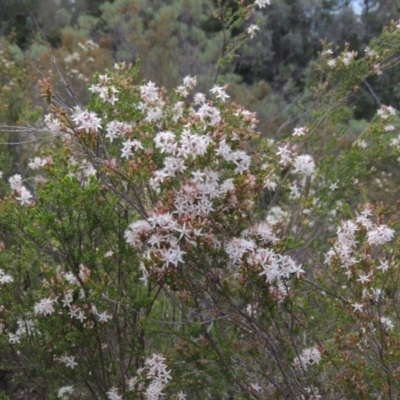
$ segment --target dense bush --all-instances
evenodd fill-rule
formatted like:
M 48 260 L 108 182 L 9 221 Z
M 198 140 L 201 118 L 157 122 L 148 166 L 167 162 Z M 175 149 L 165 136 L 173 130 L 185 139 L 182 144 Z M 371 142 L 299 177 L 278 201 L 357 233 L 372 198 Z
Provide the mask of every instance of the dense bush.
M 139 65 L 115 64 L 113 71 L 97 73 L 88 88 L 91 100 L 84 107 L 64 79 L 65 95 L 61 96 L 50 78 L 42 77 L 39 90 L 49 106 L 44 129 L 29 128 L 41 144 L 30 148 L 30 161 L 22 160 L 21 173 L 3 175 L 8 190 L 0 203 L 0 333 L 1 368 L 7 387 L 3 389 L 4 398 L 153 399 L 239 399 L 250 398 L 287 399 L 398 398 L 400 393 L 398 361 L 400 344 L 398 297 L 398 215 L 393 167 L 397 161 L 399 146 L 397 113 L 394 107 L 382 105 L 369 123 L 352 121 L 351 100 L 364 81 L 399 63 L 400 27 L 393 22 L 378 39 L 372 40 L 363 57 L 347 48 L 340 52 L 325 45 L 318 61 L 310 68 L 307 106 L 298 105 L 300 122 L 289 136 L 268 138 L 268 132 L 258 132 L 257 115 L 232 101 L 229 86 L 213 85 L 209 93 L 196 92 L 196 77 L 186 76 L 181 84 L 169 91 L 150 81 L 139 81 Z M 236 37 L 219 61 L 230 60 L 243 41 L 257 33 L 257 25 L 250 25 L 244 35 Z M 227 30 L 253 12 L 255 4 L 240 6 Z M 80 42 L 81 52 L 99 51 L 95 44 Z M 257 0 L 258 9 L 268 1 Z M 64 57 L 62 47 L 57 55 Z

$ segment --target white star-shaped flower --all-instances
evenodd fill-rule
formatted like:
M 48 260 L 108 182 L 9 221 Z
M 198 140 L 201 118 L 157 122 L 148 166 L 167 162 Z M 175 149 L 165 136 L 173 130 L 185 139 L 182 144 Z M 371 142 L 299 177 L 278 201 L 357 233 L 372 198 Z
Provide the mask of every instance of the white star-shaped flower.
M 266 4 L 270 5 L 270 0 L 256 0 L 255 3 L 255 4 L 259 6 L 259 8 L 263 8 L 267 5 Z

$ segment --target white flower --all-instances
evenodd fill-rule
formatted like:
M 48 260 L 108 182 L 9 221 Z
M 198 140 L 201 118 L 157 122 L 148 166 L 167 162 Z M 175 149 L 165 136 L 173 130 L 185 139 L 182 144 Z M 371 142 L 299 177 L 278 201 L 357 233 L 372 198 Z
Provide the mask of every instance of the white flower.
M 196 76 L 192 77 L 190 76 L 186 76 L 183 80 L 183 84 L 190 89 L 192 89 L 196 86 L 197 82 L 197 80 Z
M 210 89 L 210 91 L 213 95 L 214 93 L 216 97 L 220 99 L 224 102 L 225 102 L 225 99 L 230 97 L 231 96 L 227 95 L 223 87 L 219 87 L 221 86 L 214 85 L 212 89 Z
M 0 270 L 0 284 L 4 284 L 9 283 L 14 281 L 13 277 L 7 274 L 1 269 Z
M 365 51 L 366 55 L 371 58 L 379 58 L 379 56 L 375 50 L 372 50 L 367 46 L 364 51 Z
M 345 52 L 343 55 L 342 53 L 342 60 L 345 65 L 348 66 L 352 60 L 354 60 L 357 55 L 357 52 L 353 51 L 349 52 Z
M 65 395 L 72 395 L 74 393 L 74 389 L 73 386 L 63 386 L 65 387 L 61 387 L 58 391 L 57 396 L 62 398 L 63 400 L 65 397 Z
M 104 101 L 109 101 L 113 106 L 117 100 L 118 102 L 118 98 L 114 95 L 119 92 L 118 91 L 115 87 L 116 86 L 108 86 L 92 85 L 88 90 L 94 93 L 98 93 L 100 98 Z
M 17 332 L 16 334 L 10 333 L 8 335 L 8 340 L 10 344 L 16 344 L 20 343 L 21 338 L 21 334 Z
M 378 116 L 385 120 L 392 116 L 396 115 L 396 111 L 392 106 L 388 106 L 382 105 L 380 109 L 377 112 Z
M 306 127 L 298 127 L 300 128 L 295 128 L 293 133 L 292 136 L 303 136 L 308 132 L 308 128 Z
M 258 393 L 261 393 L 262 389 L 262 387 L 257 383 L 259 382 L 254 382 L 250 384 L 251 388 Z
M 44 298 L 46 299 L 43 299 L 39 302 L 35 304 L 34 309 L 34 311 L 36 315 L 41 314 L 45 315 L 52 314 L 54 311 L 54 305 L 53 307 L 54 300 L 49 298 Z
M 78 279 L 75 276 L 72 272 L 68 272 L 64 273 L 64 279 L 66 279 L 69 284 L 78 285 L 79 283 Z
M 179 85 L 181 86 L 178 86 L 176 90 L 177 94 L 183 97 L 184 97 L 188 96 L 189 92 L 188 91 L 188 87 L 184 85 Z
M 27 189 L 23 186 L 16 190 L 19 192 L 20 196 L 15 198 L 19 201 L 20 201 L 21 205 L 29 204 L 30 200 L 31 197 L 32 199 L 32 196 L 28 189 Z
M 313 348 L 304 349 L 299 357 L 295 359 L 293 363 L 295 367 L 300 367 L 300 364 L 306 371 L 309 366 L 314 365 L 319 363 L 321 359 L 321 354 L 319 350 L 315 347 L 311 347 Z
M 106 127 L 107 134 L 104 136 L 107 138 L 112 142 L 113 142 L 113 140 L 119 137 L 123 133 L 124 123 L 115 120 L 110 122 L 109 122 Z
M 356 281 L 361 283 L 362 284 L 367 283 L 365 282 L 370 282 L 370 274 L 364 275 L 366 274 L 360 274 L 359 280 L 358 278 Z
M 69 309 L 71 304 L 73 301 L 73 295 L 72 290 L 68 290 L 64 295 L 63 299 L 61 301 L 63 305 L 63 307 L 68 307 Z
M 143 147 L 140 141 L 136 140 L 132 140 L 128 139 L 123 144 L 123 146 L 121 150 L 121 156 L 124 158 L 128 158 L 133 155 L 132 151 L 132 147 L 135 151 L 142 149 L 143 149 Z
M 256 245 L 254 241 L 250 239 L 234 238 L 225 245 L 225 250 L 231 261 L 235 264 L 241 264 L 242 258 L 246 253 L 250 253 L 256 249 Z
M 204 125 L 204 127 L 217 125 L 221 120 L 220 111 L 216 108 L 204 103 L 201 106 L 196 114 L 197 115 L 199 116 Z
M 353 312 L 360 311 L 358 312 L 362 312 L 363 308 L 363 304 L 357 303 L 353 303 L 355 304 L 351 304 L 354 309 Z
M 311 176 L 315 169 L 315 164 L 313 158 L 309 155 L 305 154 L 307 155 L 300 155 L 295 158 L 293 164 L 294 168 L 294 172 L 298 172 L 306 176 Z
M 360 139 L 354 142 L 354 146 L 357 146 L 363 149 L 367 148 L 368 147 L 368 143 L 364 140 L 362 139 Z
M 383 244 L 393 239 L 395 231 L 391 229 L 386 225 L 380 225 L 371 230 L 367 233 L 367 240 L 369 244 L 374 245 L 374 244 L 378 245 Z
M 142 242 L 140 238 L 143 235 L 149 232 L 152 228 L 150 224 L 146 221 L 144 220 L 140 220 L 130 224 L 129 228 L 130 229 L 126 231 L 124 235 L 128 244 L 130 244 L 133 246 L 140 245 Z
M 270 177 L 270 176 L 266 178 L 264 182 L 264 186 L 262 187 L 269 189 L 267 190 L 275 191 L 275 190 L 277 186 L 277 183 L 274 179 L 273 181 L 273 177 Z
M 327 65 L 332 68 L 336 66 L 336 59 L 330 59 L 329 61 L 328 59 Z
M 45 158 L 35 157 L 33 161 L 31 161 L 28 165 L 29 168 L 34 170 L 39 169 L 45 165 L 46 165 L 47 161 L 47 159 Z
M 167 268 L 169 264 L 173 264 L 176 268 L 179 262 L 184 264 L 184 260 L 182 258 L 182 256 L 187 253 L 183 251 L 182 251 L 178 245 L 176 248 L 169 248 L 168 250 L 162 249 L 162 253 L 160 256 L 160 260 L 164 261 L 163 268 Z
M 384 317 L 382 316 L 380 319 L 380 321 L 387 331 L 390 331 L 394 329 L 394 324 L 390 318 Z
M 284 146 L 278 148 L 277 156 L 278 154 L 280 157 L 280 163 L 283 167 L 287 167 L 293 160 L 292 159 L 292 153 L 290 149 L 289 148 L 289 144 L 285 144 Z
M 336 182 L 332 183 L 329 187 L 329 188 L 331 191 L 335 191 L 338 187 L 338 183 Z
M 129 390 L 134 391 L 136 386 L 138 383 L 138 379 L 137 377 L 133 377 L 128 380 L 127 379 L 127 383 Z
M 382 75 L 381 65 L 377 63 L 378 64 L 374 64 L 373 67 L 374 72 L 378 75 Z
M 68 367 L 72 369 L 73 369 L 79 364 L 75 361 L 75 357 L 73 356 L 63 356 L 59 358 L 59 361 L 63 363 Z
M 175 134 L 173 132 L 169 131 L 162 131 L 158 133 L 157 133 L 154 139 L 155 147 L 161 149 L 161 153 L 167 152 L 170 153 L 175 154 L 177 150 L 177 146 Z
M 9 183 L 12 190 L 16 190 L 22 187 L 22 179 L 21 175 L 17 174 L 9 178 Z
M 87 133 L 93 132 L 91 131 L 97 132 L 98 129 L 101 128 L 101 119 L 97 117 L 95 113 L 90 111 L 85 110 L 85 111 L 78 110 L 74 111 L 76 112 L 72 115 L 72 119 L 76 125 L 78 130 L 85 130 L 86 134 Z
M 140 86 L 141 98 L 147 103 L 151 103 L 156 101 L 159 99 L 158 90 L 154 83 L 150 81 L 145 85 Z
M 98 313 L 97 315 L 99 319 L 99 322 L 105 323 L 112 319 L 112 315 L 109 314 L 105 312 L 101 312 L 103 313 Z
M 227 179 L 221 184 L 220 189 L 221 193 L 224 194 L 228 193 L 229 192 L 233 192 L 235 189 L 235 187 L 233 183 L 233 179 L 232 178 L 228 178 L 230 179 Z
M 164 397 L 166 395 L 161 391 L 164 389 L 165 385 L 164 383 L 157 379 L 150 383 L 145 392 L 145 399 L 148 400 L 159 400 L 159 399 Z
M 165 358 L 160 355 L 154 354 L 150 357 L 145 360 L 145 366 L 147 370 L 147 378 L 152 379 L 156 379 L 160 381 L 166 385 L 172 378 L 170 374 L 165 363 Z
M 199 105 L 205 103 L 206 99 L 205 95 L 204 94 L 199 92 L 194 95 L 194 101 L 196 105 Z
M 253 24 L 249 26 L 246 31 L 249 35 L 252 40 L 253 38 L 258 31 L 259 31 L 259 27 L 257 25 Z
M 113 387 L 106 393 L 108 396 L 108 400 L 122 400 L 122 395 L 118 395 L 117 390 L 117 388 Z
M 113 250 L 111 250 L 107 251 L 104 255 L 104 257 L 108 258 L 112 256 L 113 256 L 114 253 Z
M 186 396 L 181 390 L 178 394 L 177 392 L 177 400 L 186 400 Z
M 259 6 L 259 8 L 264 8 L 266 4 L 270 5 L 270 0 L 256 0 L 255 3 L 255 4 Z
M 384 128 L 384 130 L 388 132 L 393 131 L 395 130 L 395 126 L 393 125 L 386 125 Z
M 380 266 L 376 268 L 379 270 L 382 270 L 382 272 L 386 272 L 389 268 L 390 266 L 388 261 L 387 260 L 385 261 L 380 261 Z

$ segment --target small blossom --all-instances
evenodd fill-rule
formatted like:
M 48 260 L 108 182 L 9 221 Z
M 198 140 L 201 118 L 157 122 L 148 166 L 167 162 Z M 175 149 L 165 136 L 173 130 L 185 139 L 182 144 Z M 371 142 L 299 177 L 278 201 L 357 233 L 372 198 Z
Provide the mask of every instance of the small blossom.
M 101 128 L 101 119 L 97 117 L 95 113 L 90 111 L 85 110 L 83 111 L 78 110 L 72 115 L 72 119 L 77 126 L 78 131 L 79 130 L 83 130 L 87 133 L 93 132 L 91 131 L 97 132 L 98 129 Z
M 362 139 L 360 139 L 356 141 L 355 140 L 354 145 L 359 147 L 363 149 L 364 149 L 368 147 L 368 143 L 364 140 Z
M 293 164 L 294 168 L 294 172 L 298 172 L 306 176 L 311 176 L 315 169 L 315 164 L 313 158 L 309 155 L 305 154 L 307 155 L 301 155 L 296 157 L 294 160 Z
M 380 266 L 377 267 L 378 270 L 382 270 L 382 272 L 386 272 L 389 268 L 390 266 L 388 261 L 386 260 L 380 262 Z
M 53 307 L 54 300 L 49 298 L 44 298 L 46 299 L 43 299 L 39 302 L 35 304 L 34 309 L 35 314 L 37 315 L 41 314 L 46 315 L 52 314 L 54 311 L 54 305 Z
M 21 205 L 29 204 L 32 197 L 32 196 L 28 189 L 27 189 L 23 186 L 16 190 L 19 192 L 19 196 L 15 198 L 19 201 L 20 201 Z
M 338 183 L 336 182 L 332 183 L 329 187 L 329 188 L 331 191 L 335 191 L 338 187 Z
M 321 354 L 319 350 L 315 347 L 311 347 L 313 348 L 304 349 L 299 357 L 295 359 L 293 363 L 295 367 L 301 367 L 307 371 L 308 367 L 319 363 L 321 359 Z
M 353 303 L 355 304 L 351 304 L 354 309 L 353 312 L 358 312 L 356 311 L 362 312 L 363 310 L 363 304 L 357 303 Z
M 393 321 L 389 318 L 385 317 L 381 316 L 383 317 L 380 317 L 380 321 L 383 326 L 384 326 L 387 331 L 392 331 L 394 328 L 395 327 Z
M 376 227 L 374 228 L 376 229 L 371 229 L 367 234 L 367 240 L 369 244 L 374 245 L 380 245 L 385 243 L 393 239 L 395 231 L 389 228 L 389 227 L 385 225 L 381 225 Z
M 358 278 L 356 281 L 361 283 L 362 284 L 367 283 L 365 282 L 370 282 L 370 274 L 364 275 L 366 274 L 360 274 L 359 280 Z
M 308 132 L 308 128 L 306 127 L 298 127 L 300 128 L 295 128 L 293 133 L 292 136 L 303 136 Z
M 357 52 L 353 51 L 349 52 L 345 52 L 343 55 L 342 53 L 342 62 L 347 66 L 354 60 L 357 55 Z
M 67 395 L 71 395 L 74 394 L 74 390 L 75 391 L 73 386 L 64 386 L 59 389 L 57 393 L 57 396 L 63 399 L 65 399 L 66 394 Z
M 122 395 L 119 395 L 117 392 L 117 388 L 113 387 L 115 388 L 112 388 L 106 393 L 108 397 L 108 400 L 122 400 Z
M 184 394 L 181 390 L 178 394 L 177 392 L 177 400 L 186 400 L 186 394 Z
M 1 269 L 0 270 L 0 284 L 6 284 L 12 282 L 14 280 L 12 276 L 7 274 Z
M 264 8 L 266 4 L 270 5 L 270 0 L 256 0 L 255 3 L 255 4 L 259 6 L 259 8 Z
M 257 25 L 253 24 L 249 26 L 246 31 L 249 35 L 252 40 L 253 38 L 258 31 L 259 31 L 259 27 Z
M 196 76 L 192 77 L 190 76 L 186 76 L 183 80 L 183 84 L 190 89 L 192 89 L 196 86 L 197 82 L 197 80 Z
M 73 356 L 63 356 L 59 358 L 59 361 L 65 364 L 65 366 L 69 368 L 73 369 L 79 364 L 75 361 L 75 357 Z
M 22 179 L 21 175 L 17 174 L 9 178 L 9 183 L 12 190 L 16 190 L 22 187 Z
M 140 88 L 141 96 L 143 100 L 147 103 L 151 103 L 157 101 L 159 98 L 158 90 L 154 83 L 150 81 L 145 85 L 142 85 Z
M 222 87 L 215 85 L 214 86 L 210 91 L 212 93 L 218 98 L 225 102 L 225 99 L 230 97 L 231 96 L 227 95 L 223 87 Z
M 327 65 L 332 68 L 336 66 L 336 59 L 330 59 L 329 61 L 328 59 Z
M 388 106 L 382 105 L 378 111 L 377 110 L 378 117 L 379 115 L 381 119 L 385 120 L 389 118 L 390 116 L 394 116 L 396 115 L 396 111 L 392 106 Z
M 262 389 L 262 387 L 257 383 L 259 382 L 254 382 L 250 384 L 250 386 L 255 392 L 260 393 L 261 393 Z
M 205 95 L 202 93 L 196 93 L 194 96 L 194 101 L 196 105 L 199 105 L 205 103 L 206 99 Z
M 393 125 L 386 125 L 384 128 L 384 130 L 388 132 L 393 131 L 395 130 L 395 126 Z
M 280 157 L 280 164 L 283 166 L 281 167 L 286 167 L 291 164 L 293 160 L 292 157 L 292 152 L 289 148 L 289 144 L 285 144 L 284 146 L 278 147 L 278 150 L 277 155 L 281 156 Z

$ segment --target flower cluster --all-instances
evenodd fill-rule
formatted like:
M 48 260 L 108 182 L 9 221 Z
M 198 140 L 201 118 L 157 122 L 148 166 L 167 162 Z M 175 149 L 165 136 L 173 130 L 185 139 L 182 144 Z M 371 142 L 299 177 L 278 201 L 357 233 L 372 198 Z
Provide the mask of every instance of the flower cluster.
M 17 174 L 9 178 L 9 182 L 11 189 L 15 191 L 19 196 L 15 197 L 20 203 L 21 205 L 30 204 L 30 199 L 32 198 L 32 194 L 30 192 L 22 183 L 22 179 L 21 175 Z
M 137 376 L 129 380 L 128 383 L 129 390 L 143 394 L 146 400 L 158 400 L 166 395 L 162 392 L 167 384 L 172 380 L 172 376 L 165 363 L 166 359 L 158 354 L 154 354 L 146 359 L 143 367 L 137 370 Z M 178 399 L 184 399 L 187 397 L 181 392 L 177 394 Z
M 304 349 L 300 355 L 293 361 L 293 365 L 297 368 L 301 368 L 305 370 L 306 370 L 311 366 L 315 365 L 319 363 L 321 359 L 321 354 L 317 347 L 312 347 L 310 348 Z
M 341 267 L 348 269 L 348 274 L 351 275 L 349 267 L 355 264 L 359 261 L 356 256 L 356 250 L 359 243 L 356 239 L 356 234 L 362 230 L 366 231 L 365 239 L 368 244 L 373 245 L 382 245 L 392 240 L 394 236 L 395 231 L 384 224 L 376 224 L 371 220 L 372 212 L 371 208 L 368 204 L 355 222 L 351 220 L 344 221 L 337 231 L 337 239 L 333 248 L 329 250 L 326 256 L 326 261 L 329 265 L 334 259 L 339 261 Z M 369 275 L 362 275 L 358 281 L 362 283 L 368 281 Z M 379 269 L 386 269 L 384 266 Z

